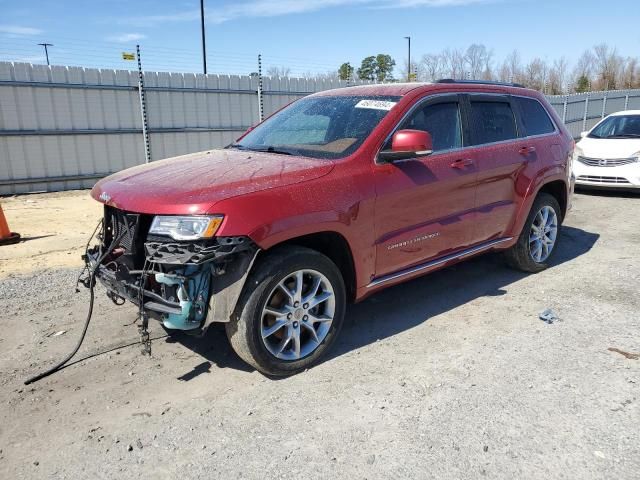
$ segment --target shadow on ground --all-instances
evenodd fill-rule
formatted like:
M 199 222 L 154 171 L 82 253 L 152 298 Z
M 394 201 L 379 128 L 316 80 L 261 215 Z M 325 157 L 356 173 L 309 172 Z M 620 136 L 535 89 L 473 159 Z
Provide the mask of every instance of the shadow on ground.
M 630 198 L 640 198 L 640 189 L 624 189 L 618 188 L 614 189 L 598 188 L 587 188 L 576 186 L 575 192 L 577 193 L 594 197 L 600 196 L 605 197 Z
M 503 288 L 529 275 L 507 267 L 499 254 L 487 254 L 431 274 L 390 288 L 373 296 L 358 304 L 348 306 L 344 327 L 336 344 L 326 360 L 336 357 L 382 339 L 387 338 L 426 322 L 431 318 L 451 310 L 477 298 L 485 296 L 500 296 L 507 293 Z M 228 343 L 222 324 L 214 324 L 201 339 L 179 336 L 175 340 L 202 356 L 207 362 L 198 366 L 196 371 L 185 374 L 179 379 L 188 380 L 208 370 L 209 362 L 221 368 L 232 368 L 248 371 L 253 370 L 236 356 Z M 552 268 L 586 254 L 598 240 L 600 235 L 564 225 L 557 251 L 552 260 Z

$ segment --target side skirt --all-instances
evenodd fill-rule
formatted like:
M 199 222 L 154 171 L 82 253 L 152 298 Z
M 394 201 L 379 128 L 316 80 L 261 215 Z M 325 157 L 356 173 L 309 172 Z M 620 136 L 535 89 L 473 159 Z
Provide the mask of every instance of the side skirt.
M 511 241 L 514 237 L 509 237 L 490 241 L 456 253 L 441 257 L 431 261 L 373 279 L 365 288 L 372 288 L 388 282 L 392 281 L 421 272 L 429 270 L 455 260 L 457 260 L 483 252 L 506 242 Z

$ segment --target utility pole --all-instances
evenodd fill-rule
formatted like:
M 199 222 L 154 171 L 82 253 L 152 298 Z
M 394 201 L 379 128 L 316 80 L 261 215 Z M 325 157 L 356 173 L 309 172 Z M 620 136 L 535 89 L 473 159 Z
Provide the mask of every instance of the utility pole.
M 138 68 L 138 87 L 141 117 L 143 141 L 145 152 L 145 163 L 149 163 L 151 160 L 151 148 L 148 129 L 148 121 L 146 109 L 146 95 L 144 85 L 144 76 L 141 61 L 140 46 L 136 44 L 136 53 Z
M 258 54 L 258 88 L 257 92 L 258 98 L 258 114 L 259 122 L 262 122 L 264 118 L 263 97 L 263 89 L 262 66 L 262 61 L 261 54 Z
M 407 81 L 410 82 L 411 80 L 411 38 L 412 37 L 408 36 L 403 37 L 408 40 L 408 62 Z
M 204 0 L 200 0 L 201 22 L 201 30 L 202 44 L 203 66 L 203 73 L 207 75 L 206 52 L 205 29 L 204 3 Z
M 53 44 L 47 43 L 39 43 L 37 44 L 44 47 L 47 65 L 48 66 L 50 65 L 48 53 L 48 47 L 50 46 L 54 46 Z

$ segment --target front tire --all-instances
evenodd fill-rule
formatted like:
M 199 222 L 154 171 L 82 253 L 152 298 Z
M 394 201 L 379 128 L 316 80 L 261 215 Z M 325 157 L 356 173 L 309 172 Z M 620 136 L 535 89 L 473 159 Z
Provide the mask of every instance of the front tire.
M 557 201 L 552 195 L 545 193 L 540 193 L 536 198 L 526 221 L 517 243 L 505 252 L 505 257 L 509 265 L 516 269 L 531 273 L 537 273 L 549 267 L 549 263 L 556 251 L 560 235 L 561 221 L 561 210 Z
M 334 342 L 343 324 L 346 300 L 345 285 L 340 271 L 329 258 L 312 249 L 295 246 L 290 246 L 267 252 L 250 274 L 231 321 L 226 326 L 226 332 L 232 347 L 243 360 L 264 374 L 277 376 L 292 375 L 310 367 L 319 361 Z

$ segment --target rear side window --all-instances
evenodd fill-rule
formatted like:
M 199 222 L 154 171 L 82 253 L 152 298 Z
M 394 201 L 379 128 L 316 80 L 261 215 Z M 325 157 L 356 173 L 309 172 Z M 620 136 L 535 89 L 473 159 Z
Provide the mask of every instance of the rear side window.
M 508 102 L 492 101 L 475 101 L 471 100 L 471 122 L 473 134 L 473 141 L 474 145 L 484 144 L 514 139 L 517 137 L 517 133 L 515 119 L 511 106 Z
M 520 107 L 522 115 L 522 122 L 527 136 L 541 135 L 554 132 L 555 128 L 553 123 L 546 111 L 539 101 L 530 98 L 516 97 L 516 100 Z

